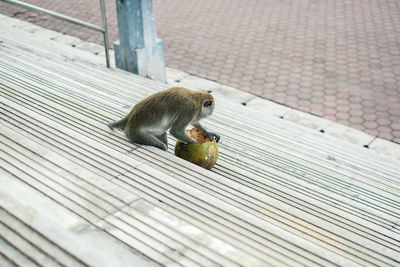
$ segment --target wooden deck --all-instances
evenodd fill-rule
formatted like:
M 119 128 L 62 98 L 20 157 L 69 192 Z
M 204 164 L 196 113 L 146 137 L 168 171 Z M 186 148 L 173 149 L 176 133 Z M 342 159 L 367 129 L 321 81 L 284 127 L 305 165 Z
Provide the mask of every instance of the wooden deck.
M 207 127 L 221 133 L 220 158 L 212 171 L 207 171 L 173 156 L 173 138 L 169 139 L 169 152 L 129 143 L 120 132 L 110 131 L 106 125 L 109 121 L 122 117 L 139 99 L 169 86 L 113 69 L 109 70 L 97 64 L 98 58 L 52 42 L 38 39 L 28 33 L 0 25 L 0 266 L 66 265 L 71 266 L 145 266 L 150 265 L 187 266 L 242 265 L 246 266 L 287 265 L 400 266 L 400 162 L 396 160 L 285 121 L 252 111 L 241 106 L 218 99 L 215 114 L 204 123 Z

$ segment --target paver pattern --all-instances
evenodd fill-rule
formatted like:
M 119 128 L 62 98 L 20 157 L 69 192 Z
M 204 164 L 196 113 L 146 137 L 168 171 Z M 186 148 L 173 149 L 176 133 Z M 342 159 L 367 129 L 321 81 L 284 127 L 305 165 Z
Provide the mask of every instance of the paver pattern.
M 164 40 L 167 65 L 190 73 L 247 91 L 288 106 L 326 118 L 363 131 L 369 134 L 400 143 L 400 3 L 396 0 L 340 0 L 336 1 L 320 0 L 252 0 L 248 1 L 236 0 L 204 1 L 190 0 L 154 0 L 158 36 Z M 91 41 L 102 43 L 102 36 L 92 31 L 0 2 L 0 12 Z M 101 21 L 98 1 L 92 0 L 69 1 L 55 0 L 29 0 L 28 2 L 100 25 Z M 114 0 L 107 0 L 106 4 L 111 41 L 118 39 Z

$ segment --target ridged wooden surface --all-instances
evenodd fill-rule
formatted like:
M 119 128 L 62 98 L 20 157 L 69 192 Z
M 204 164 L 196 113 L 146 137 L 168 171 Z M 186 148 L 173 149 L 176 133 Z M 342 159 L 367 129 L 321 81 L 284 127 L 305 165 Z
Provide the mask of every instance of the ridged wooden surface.
M 96 57 L 35 38 L 26 32 L 0 25 L 0 266 L 25 265 L 65 265 L 70 266 L 91 265 L 128 266 L 135 262 L 140 265 L 229 266 L 301 265 L 392 266 L 400 264 L 400 166 L 398 161 L 288 122 L 249 110 L 245 107 L 218 99 L 214 115 L 204 121 L 206 127 L 221 134 L 220 157 L 212 171 L 207 171 L 173 156 L 174 139 L 170 137 L 169 152 L 128 143 L 121 132 L 110 131 L 105 124 L 125 115 L 138 100 L 169 86 L 113 69 L 109 70 L 101 66 Z

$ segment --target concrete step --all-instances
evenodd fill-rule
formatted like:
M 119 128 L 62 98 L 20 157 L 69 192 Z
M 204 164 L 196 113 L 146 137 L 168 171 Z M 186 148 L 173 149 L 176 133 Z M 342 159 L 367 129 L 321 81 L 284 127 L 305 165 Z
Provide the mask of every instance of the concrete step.
M 110 131 L 105 124 L 125 115 L 138 100 L 170 86 L 114 69 L 105 69 L 98 57 L 49 40 L 43 40 L 25 31 L 0 25 L 0 146 L 1 176 L 0 210 L 7 220 L 17 221 L 38 238 L 30 240 L 23 227 L 12 228 L 10 222 L 0 217 L 0 262 L 22 264 L 58 261 L 63 264 L 123 266 L 134 259 L 140 266 L 156 263 L 164 265 L 230 265 L 264 266 L 268 263 L 275 265 L 368 265 L 389 266 L 398 264 L 400 256 L 400 169 L 398 160 L 320 133 L 287 121 L 255 111 L 244 106 L 218 98 L 215 113 L 205 121 L 205 126 L 221 133 L 220 158 L 211 172 L 173 156 L 174 138 L 169 137 L 169 152 L 129 143 L 121 133 Z M 52 258 L 53 252 L 45 242 L 57 245 Z

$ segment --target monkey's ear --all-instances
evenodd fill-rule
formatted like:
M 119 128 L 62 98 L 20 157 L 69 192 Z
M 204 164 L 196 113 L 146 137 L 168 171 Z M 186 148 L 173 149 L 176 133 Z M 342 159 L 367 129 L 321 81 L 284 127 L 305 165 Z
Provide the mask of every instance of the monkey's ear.
M 205 101 L 203 105 L 204 107 L 208 107 L 212 105 L 212 101 L 210 100 L 206 100 L 208 101 Z

